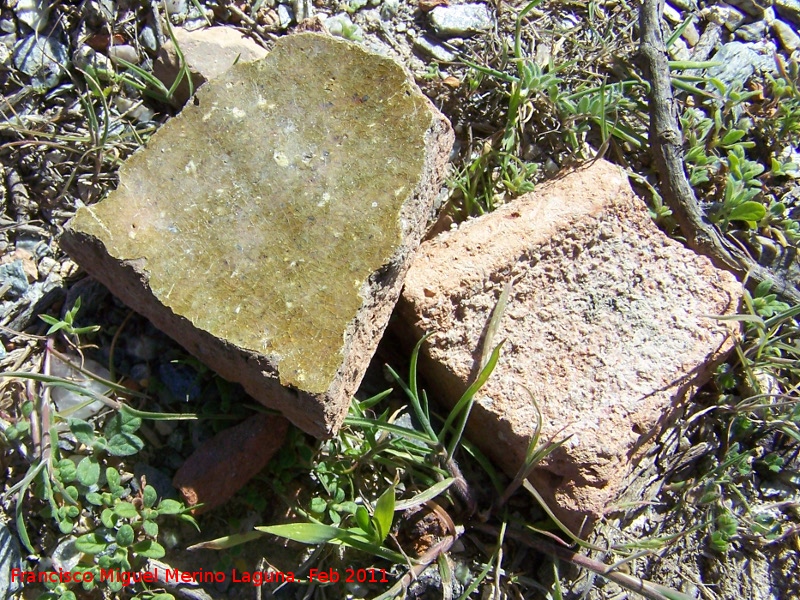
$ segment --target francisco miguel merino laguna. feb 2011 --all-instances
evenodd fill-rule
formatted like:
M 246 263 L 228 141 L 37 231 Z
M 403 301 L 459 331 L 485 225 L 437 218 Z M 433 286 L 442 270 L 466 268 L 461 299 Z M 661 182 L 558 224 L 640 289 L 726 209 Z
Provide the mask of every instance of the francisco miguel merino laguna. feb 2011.
M 66 571 L 62 570 L 40 571 L 28 571 L 15 568 L 11 572 L 11 582 L 24 584 L 45 583 L 62 583 L 105 582 L 109 581 L 121 583 L 125 586 L 140 582 L 155 583 L 159 581 L 157 571 L 138 571 L 130 572 L 113 569 L 85 570 Z M 208 571 L 201 569 L 197 571 L 180 571 L 176 569 L 163 569 L 162 581 L 168 583 L 220 583 L 228 580 L 228 575 L 221 571 Z M 270 571 L 240 571 L 233 569 L 230 575 L 230 581 L 234 583 L 247 583 L 256 586 L 272 582 L 296 582 L 294 572 Z

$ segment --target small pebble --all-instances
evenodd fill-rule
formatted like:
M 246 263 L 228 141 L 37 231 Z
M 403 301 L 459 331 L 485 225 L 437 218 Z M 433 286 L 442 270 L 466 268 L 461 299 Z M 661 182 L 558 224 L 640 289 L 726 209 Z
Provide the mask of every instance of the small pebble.
M 0 44 L 0 70 L 8 70 L 11 65 L 11 61 L 12 57 L 11 52 L 4 44 Z
M 2 297 L 15 300 L 23 296 L 27 291 L 29 287 L 28 279 L 22 264 L 22 260 L 18 259 L 12 262 L 0 265 L 0 289 L 6 290 Z
M 778 15 L 796 25 L 800 25 L 800 0 L 774 0 L 774 8 Z
M 381 18 L 385 21 L 391 20 L 394 16 L 398 14 L 400 8 L 400 4 L 399 0 L 386 0 L 380 5 L 380 10 Z M 397 24 L 403 23 L 402 21 Z
M 437 34 L 447 37 L 468 35 L 490 30 L 493 25 L 492 17 L 487 6 L 483 4 L 461 4 L 450 6 L 440 6 L 433 9 L 429 14 L 430 21 Z
M 76 568 L 83 554 L 75 547 L 75 538 L 69 537 L 59 543 L 53 551 L 51 560 L 54 568 L 61 571 L 70 572 Z
M 294 19 L 294 15 L 292 9 L 288 6 L 284 4 L 279 4 L 277 10 L 280 22 L 281 28 L 285 29 L 292 25 Z
M 737 8 L 748 15 L 757 19 L 761 19 L 764 17 L 765 7 L 768 3 L 766 0 L 762 0 L 759 2 L 755 0 L 727 0 L 727 3 Z
M 139 35 L 139 41 L 148 51 L 155 53 L 160 49 L 160 45 L 157 34 L 153 26 L 148 23 L 142 29 Z
M 292 0 L 291 5 L 293 9 L 295 20 L 299 23 L 313 16 L 314 16 L 314 7 L 311 0 Z
M 108 52 L 109 58 L 113 59 L 120 59 L 136 65 L 139 61 L 139 57 L 136 49 L 129 45 L 117 45 L 109 47 Z
M 0 19 L 0 32 L 8 34 L 16 34 L 16 27 L 13 20 L 9 19 Z
M 166 0 L 164 4 L 165 4 L 166 11 L 169 16 L 177 16 L 184 15 L 188 10 L 188 5 L 187 0 Z
M 83 4 L 82 11 L 84 17 L 91 27 L 99 28 L 114 21 L 116 9 L 114 0 L 92 0 Z
M 677 8 L 684 11 L 689 12 L 696 11 L 698 7 L 697 6 L 696 0 L 672 0 L 671 3 Z
M 38 265 L 38 269 L 39 277 L 43 279 L 46 278 L 49 273 L 58 267 L 58 261 L 50 257 L 43 257 L 40 261 Z
M 435 59 L 441 62 L 452 62 L 456 59 L 456 55 L 443 46 L 436 40 L 429 36 L 424 35 L 417 37 L 414 41 L 414 48 L 431 56 Z
M 18 0 L 14 9 L 18 19 L 36 32 L 43 31 L 48 21 L 51 2 L 46 2 L 43 0 Z
M 684 18 L 679 11 L 668 3 L 665 3 L 663 13 L 665 18 L 674 24 L 678 24 L 682 22 Z
M 772 28 L 782 47 L 790 53 L 800 48 L 800 38 L 792 26 L 778 19 L 775 19 L 772 24 Z
M 736 37 L 745 42 L 755 42 L 764 38 L 768 29 L 768 25 L 766 21 L 762 20 L 742 25 L 736 31 Z
M 51 359 L 51 369 L 50 374 L 54 377 L 69 379 L 75 384 L 100 395 L 104 395 L 111 390 L 107 386 L 82 374 L 72 365 L 80 365 L 84 370 L 104 379 L 109 379 L 110 375 L 107 369 L 94 360 L 74 355 L 67 355 L 68 363 L 54 356 Z M 92 401 L 91 396 L 85 393 L 78 393 L 60 386 L 53 386 L 51 394 L 59 412 L 66 416 L 87 420 L 93 416 L 105 407 L 105 403 L 99 400 Z
M 83 45 L 74 52 L 72 58 L 74 66 L 78 69 L 89 72 L 99 77 L 109 77 L 113 72 L 113 66 L 109 58 L 104 55 L 98 53 L 88 46 Z
M 66 73 L 66 68 L 69 64 L 68 47 L 54 37 L 41 36 L 34 34 L 19 41 L 14 48 L 14 64 L 17 69 L 30 76 L 32 85 L 36 88 L 43 90 L 55 87 Z
M 744 23 L 746 18 L 744 14 L 731 6 L 725 5 L 714 5 L 700 12 L 709 21 L 725 26 L 731 32 L 735 31 L 738 27 Z
M 700 39 L 700 35 L 693 21 L 688 24 L 684 30 L 682 34 L 682 38 L 686 41 L 688 45 L 692 47 L 696 46 Z
M 685 40 L 681 38 L 677 38 L 673 43 L 669 49 L 670 56 L 673 60 L 682 61 L 686 61 L 691 59 L 691 54 Z

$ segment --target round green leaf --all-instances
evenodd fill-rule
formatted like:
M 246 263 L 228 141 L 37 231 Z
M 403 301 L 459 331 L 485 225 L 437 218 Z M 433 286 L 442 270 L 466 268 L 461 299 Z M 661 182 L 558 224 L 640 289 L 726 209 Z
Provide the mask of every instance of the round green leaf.
M 327 502 L 319 496 L 312 498 L 310 505 L 310 510 L 314 513 L 320 514 L 324 512 L 327 508 Z
M 60 532 L 66 535 L 71 534 L 74 528 L 74 523 L 68 520 L 63 520 L 58 522 L 58 527 Z
M 76 549 L 87 554 L 97 554 L 106 549 L 109 543 L 104 538 L 104 537 L 96 533 L 90 533 L 79 537 L 76 539 L 75 544 Z
M 176 514 L 180 514 L 184 509 L 183 505 L 179 502 L 169 499 L 163 499 L 159 504 L 157 508 L 158 513 L 164 515 Z
M 143 504 L 146 508 L 150 508 L 154 506 L 157 500 L 157 492 L 152 486 L 148 485 L 144 487 L 143 496 Z
M 101 521 L 104 526 L 108 528 L 113 528 L 117 524 L 118 518 L 111 509 L 107 509 L 102 510 L 101 517 Z
M 109 466 L 106 470 L 106 478 L 108 482 L 109 487 L 112 491 L 118 489 L 120 486 L 120 475 L 117 469 Z
M 75 480 L 77 476 L 77 469 L 75 463 L 70 459 L 63 459 L 57 462 L 57 468 L 58 476 L 62 483 L 66 484 Z
M 119 546 L 124 547 L 130 546 L 134 541 L 135 534 L 133 528 L 128 524 L 124 524 L 117 532 L 116 537 L 116 541 Z
M 70 418 L 69 421 L 69 428 L 78 441 L 87 446 L 91 446 L 94 442 L 95 436 L 94 430 L 91 424 L 86 421 L 80 419 Z
M 20 436 L 20 433 L 16 426 L 12 424 L 7 427 L 4 431 L 4 433 L 7 439 L 12 442 L 17 440 Z
M 138 512 L 136 508 L 133 504 L 129 502 L 122 501 L 117 503 L 113 506 L 113 510 L 115 514 L 122 518 L 132 519 L 138 517 Z
M 144 521 L 142 525 L 144 531 L 146 535 L 153 538 L 157 537 L 159 529 L 157 524 L 153 521 Z
M 76 474 L 79 482 L 84 486 L 89 487 L 98 483 L 100 475 L 100 466 L 98 460 L 93 456 L 87 456 L 82 459 L 78 465 Z
M 74 486 L 67 486 L 64 490 L 69 498 L 76 502 L 78 501 L 79 495 L 77 488 Z
M 729 217 L 729 221 L 737 221 L 756 222 L 761 220 L 766 214 L 766 209 L 763 204 L 753 201 L 747 201 L 737 206 L 731 210 Z
M 132 549 L 137 555 L 149 558 L 156 559 L 162 558 L 166 553 L 164 547 L 152 540 L 144 540 L 134 545 Z
M 130 456 L 138 453 L 144 446 L 143 441 L 138 437 L 129 433 L 119 433 L 109 439 L 106 446 L 106 450 L 113 456 Z

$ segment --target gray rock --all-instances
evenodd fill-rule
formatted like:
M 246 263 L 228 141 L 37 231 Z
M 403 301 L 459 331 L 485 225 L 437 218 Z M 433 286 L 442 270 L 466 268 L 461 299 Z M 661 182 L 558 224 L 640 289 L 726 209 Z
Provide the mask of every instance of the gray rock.
M 423 35 L 414 39 L 414 48 L 432 57 L 441 62 L 452 62 L 456 60 L 456 55 L 444 46 L 437 40 L 431 36 Z
M 445 37 L 464 36 L 490 30 L 494 24 L 488 7 L 483 4 L 461 4 L 457 5 L 436 7 L 429 14 L 429 19 L 437 34 Z
M 50 3 L 43 0 L 18 0 L 14 10 L 19 20 L 27 25 L 36 32 L 41 32 L 45 27 L 49 18 Z
M 4 288 L 8 285 L 8 288 L 4 295 L 5 297 L 16 300 L 23 296 L 28 291 L 29 285 L 26 274 L 23 268 L 22 260 L 18 259 L 12 262 L 0 265 L 0 288 Z
M 775 46 L 771 42 L 745 43 L 733 41 L 723 45 L 712 58 L 713 61 L 721 63 L 717 66 L 711 67 L 707 70 L 708 75 L 720 79 L 726 86 L 731 87 L 734 83 L 743 85 L 756 71 L 764 72 L 774 70 L 774 57 Z
M 14 65 L 18 69 L 32 78 L 31 84 L 42 91 L 56 86 L 66 73 L 66 68 L 69 62 L 68 47 L 55 37 L 41 36 L 34 34 L 19 41 L 14 48 Z
M 156 31 L 152 25 L 148 23 L 142 29 L 139 36 L 139 40 L 144 47 L 151 52 L 157 52 L 160 48 L 161 44 Z
M 732 32 L 745 22 L 746 18 L 744 14 L 735 8 L 724 4 L 717 4 L 705 9 L 701 13 L 705 18 L 714 23 L 725 26 L 728 30 Z
M 171 16 L 178 16 L 186 14 L 188 11 L 188 4 L 187 0 L 166 0 L 165 5 L 167 14 Z
M 277 8 L 277 12 L 279 17 L 281 27 L 285 29 L 289 27 L 293 23 L 294 19 L 294 14 L 292 8 L 284 4 L 279 4 Z
M 108 50 L 108 54 L 111 59 L 120 59 L 133 64 L 138 64 L 139 60 L 139 54 L 133 46 L 126 44 L 118 45 L 111 46 Z
M 12 568 L 21 568 L 21 558 L 19 545 L 15 537 L 4 523 L 0 523 L 0 599 L 4 600 L 11 597 L 15 593 L 21 590 L 22 585 L 18 582 L 12 582 L 10 577 Z
M 12 55 L 10 50 L 5 44 L 0 44 L 0 70 L 6 71 L 10 69 L 12 62 Z
M 745 42 L 756 42 L 763 39 L 767 33 L 769 26 L 765 20 L 760 20 L 752 23 L 748 23 L 741 26 L 735 32 L 737 38 Z
M 768 0 L 763 0 L 759 1 L 753 0 L 727 0 L 727 3 L 737 8 L 748 15 L 757 19 L 762 19 L 766 8 L 769 4 Z
M 694 20 L 687 25 L 682 34 L 682 38 L 686 41 L 688 45 L 692 47 L 696 46 L 699 42 L 700 38 L 700 34 L 695 24 Z
M 392 19 L 396 15 L 397 15 L 400 9 L 400 4 L 399 0 L 386 0 L 381 4 L 380 11 L 381 17 L 384 21 L 388 21 Z
M 774 9 L 780 17 L 787 20 L 796 25 L 800 25 L 800 0 L 774 0 Z
M 75 538 L 69 537 L 59 543 L 52 553 L 52 565 L 56 570 L 71 571 L 76 567 L 80 560 L 82 553 L 75 547 Z
M 800 48 L 800 38 L 792 26 L 779 19 L 775 19 L 772 24 L 772 28 L 782 47 L 790 53 Z
M 678 24 L 682 22 L 684 18 L 678 10 L 669 3 L 665 3 L 663 13 L 665 18 L 674 24 Z

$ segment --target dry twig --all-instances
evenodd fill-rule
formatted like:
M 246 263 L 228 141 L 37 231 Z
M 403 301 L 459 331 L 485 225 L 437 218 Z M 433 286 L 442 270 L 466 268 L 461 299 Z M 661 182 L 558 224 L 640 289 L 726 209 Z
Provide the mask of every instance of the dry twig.
M 678 107 L 673 97 L 666 48 L 661 28 L 664 5 L 664 0 L 644 0 L 640 10 L 640 22 L 641 40 L 639 52 L 645 74 L 650 83 L 649 103 L 650 107 L 650 122 L 649 139 L 655 163 L 661 178 L 662 187 L 661 191 L 689 245 L 693 250 L 710 258 L 715 265 L 759 282 L 772 281 L 773 290 L 796 304 L 800 304 L 800 291 L 794 284 L 775 272 L 759 264 L 751 257 L 725 239 L 712 224 L 706 222 L 685 173 L 682 133 L 679 124 Z

